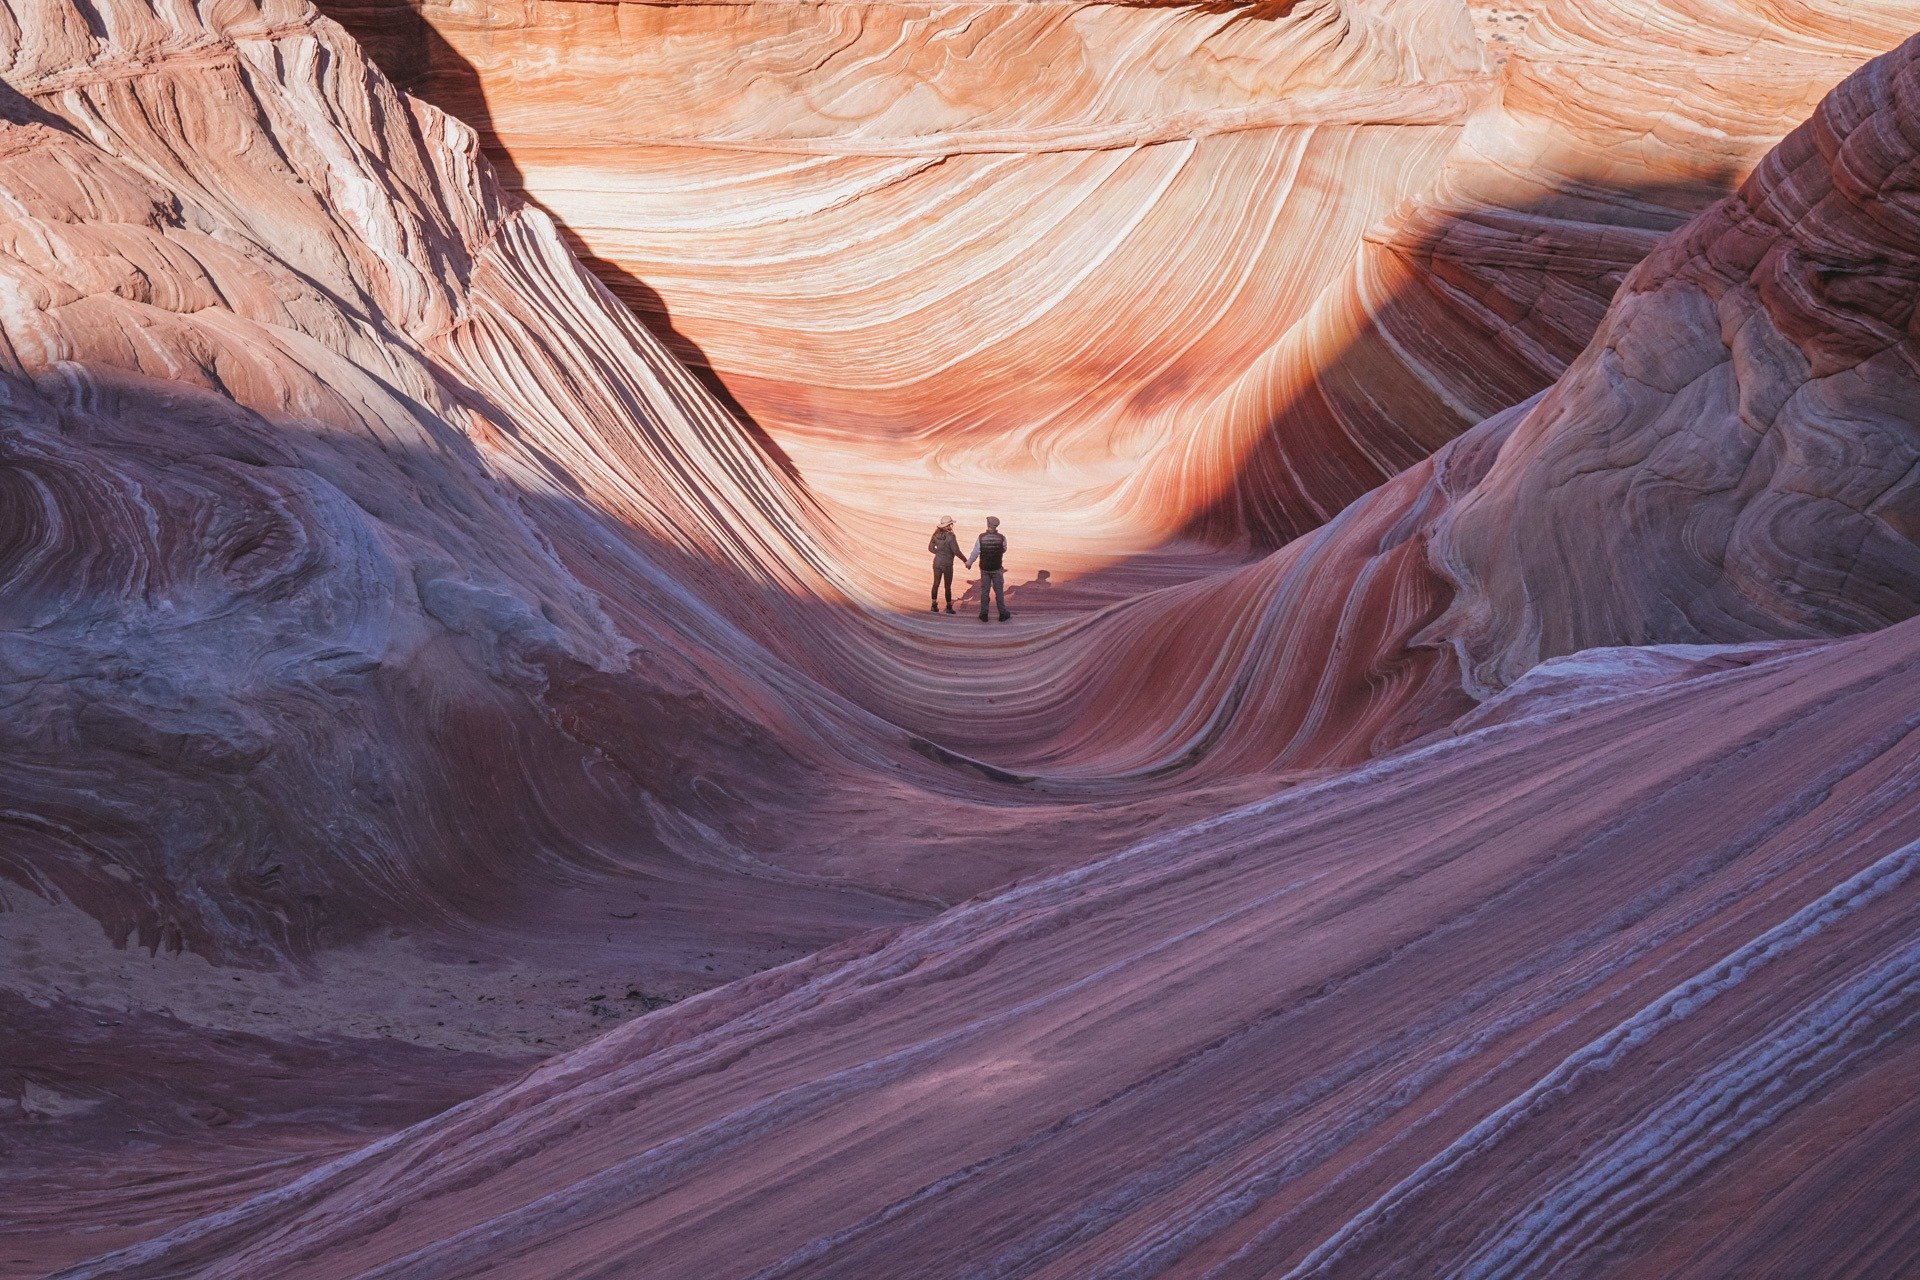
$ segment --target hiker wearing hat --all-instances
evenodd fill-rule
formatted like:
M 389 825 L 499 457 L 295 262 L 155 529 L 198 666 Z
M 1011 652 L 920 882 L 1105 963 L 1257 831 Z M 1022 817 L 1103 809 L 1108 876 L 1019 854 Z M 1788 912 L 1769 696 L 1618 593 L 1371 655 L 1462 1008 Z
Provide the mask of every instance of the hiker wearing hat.
M 945 612 L 954 614 L 952 590 L 955 560 L 961 555 L 961 549 L 953 528 L 955 521 L 953 516 L 943 516 L 930 539 L 928 550 L 933 556 L 934 575 L 931 612 L 939 612 L 941 591 L 944 584 L 946 599 Z

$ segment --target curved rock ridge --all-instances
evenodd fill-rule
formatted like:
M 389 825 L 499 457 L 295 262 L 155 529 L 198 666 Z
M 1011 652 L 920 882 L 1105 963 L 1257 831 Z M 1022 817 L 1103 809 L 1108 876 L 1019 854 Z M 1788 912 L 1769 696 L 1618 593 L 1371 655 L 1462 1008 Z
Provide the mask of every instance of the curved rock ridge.
M 457 125 L 396 95 L 310 10 L 268 8 L 209 27 L 128 17 L 101 33 L 73 14 L 15 47 L 13 287 L 15 566 L 8 588 L 29 628 L 6 646 L 23 699 L 10 731 L 32 787 L 21 881 L 91 904 L 118 939 L 310 951 L 330 929 L 516 901 L 530 850 L 563 866 L 679 866 L 680 895 L 711 892 L 711 859 L 763 885 L 777 930 L 906 911 L 806 877 L 822 872 L 919 894 L 966 892 L 1089 852 L 1135 814 L 1022 808 L 1040 793 L 1129 802 L 1144 784 L 1254 786 L 1261 775 L 1351 766 L 1431 733 L 1544 658 L 1591 646 L 1843 635 L 1906 617 L 1916 597 L 1909 460 L 1911 196 L 1902 123 L 1910 58 L 1874 64 L 1734 198 L 1694 223 L 1636 277 L 1596 345 L 1544 399 L 1511 410 L 1267 561 L 1068 619 L 973 640 L 876 615 L 859 573 L 880 557 L 828 521 L 780 453 L 753 443 L 648 334 L 587 284 L 538 210 L 502 208 Z M 915 823 L 927 805 L 1004 837 L 1003 852 L 970 871 L 913 852 L 863 853 Z M 182 117 L 180 76 L 262 104 L 257 116 Z M 877 811 L 804 798 L 847 767 L 888 795 Z M 234 163 L 217 181 L 187 162 L 194 129 L 225 137 Z M 117 780 L 74 808 L 70 781 L 92 770 Z M 804 824 L 779 833 L 755 825 L 742 804 Z M 1578 546 L 1538 536 L 1538 521 L 1580 532 Z
M 1916 1187 L 1896 1173 L 1920 1130 L 1909 1089 L 1920 1023 L 1920 631 L 1910 622 L 1875 636 L 1769 654 L 1663 686 L 1564 702 L 1252 807 L 906 929 L 843 946 L 639 1022 L 543 1065 L 516 1083 L 167 1237 L 62 1273 L 68 1280 L 172 1276 L 533 1276 L 641 1271 L 657 1276 L 930 1274 L 1250 1276 L 1892 1275 L 1913 1261 Z
M 783 457 L 749 435 L 577 264 L 544 214 L 504 203 L 466 127 L 395 91 L 338 28 L 301 3 L 99 6 L 38 1 L 0 8 L 0 871 L 0 1275 L 38 1275 L 119 1239 L 137 1239 L 480 1091 L 555 1048 L 651 1007 L 1080 854 L 978 804 L 986 779 L 926 760 L 906 740 L 766 648 L 791 638 L 796 597 L 839 608 L 828 526 Z M 871 857 L 926 819 L 914 787 L 931 778 L 957 820 L 1008 838 L 977 859 Z
M 1002 512 L 1029 526 L 1091 524 L 1122 545 L 1147 545 L 1181 527 L 1214 478 L 1212 450 L 1164 471 L 1166 489 L 1107 514 L 1099 501 L 1159 453 L 1184 454 L 1194 414 L 1261 355 L 1336 277 L 1366 228 L 1429 180 L 1488 81 L 1465 7 L 1454 0 L 1385 4 L 1316 0 L 1283 6 L 1053 4 L 613 5 L 536 0 L 485 6 L 328 3 L 406 85 L 475 125 L 516 186 L 555 214 L 611 286 L 694 363 L 712 365 L 745 412 L 806 459 L 821 493 L 863 511 L 891 502 L 937 512 L 943 489 L 989 487 Z
M 1177 478 L 1142 477 L 1140 510 L 1151 510 L 1175 486 L 1219 497 L 1189 515 L 1188 530 L 1210 537 L 1281 541 L 1317 526 L 1356 497 L 1486 417 L 1550 385 L 1587 344 L 1620 280 L 1661 238 L 1727 191 L 1848 72 L 1903 40 L 1913 29 L 1910 5 L 1779 4 L 1740 0 L 1688 5 L 1541 1 L 1475 9 L 1500 65 L 1496 94 L 1472 118 L 1432 184 L 1370 228 L 1343 271 L 1259 360 L 1186 418 L 1188 431 L 1207 442 L 1176 461 Z
M 328 2 L 407 86 L 476 125 L 517 188 L 555 212 L 601 275 L 694 365 L 711 365 L 742 408 L 804 457 L 821 493 L 860 511 L 885 503 L 937 510 L 971 488 L 1052 538 L 1093 527 L 1115 544 L 1182 534 L 1271 546 L 1303 534 L 1479 420 L 1546 387 L 1587 343 L 1622 276 L 1655 242 L 1729 188 L 1848 71 L 1906 35 L 1906 4 L 1583 5 L 1564 0 L 1475 10 L 1503 65 L 1486 77 L 1458 6 L 1301 4 L 1287 7 L 1032 5 L 462 5 Z M 881 466 L 878 440 L 903 442 Z
M 703 859 L 754 871 L 754 859 L 725 838 L 746 795 L 787 787 L 806 771 L 765 722 L 850 722 L 860 714 L 781 665 L 773 697 L 752 609 L 726 607 L 742 584 L 821 583 L 815 510 L 802 488 L 579 269 L 540 212 L 503 208 L 464 128 L 400 96 L 309 6 L 270 3 L 199 13 L 39 5 L 12 14 L 0 70 L 10 88 L 0 182 L 4 196 L 6 561 L 10 880 L 87 905 L 117 939 L 228 954 L 302 953 L 375 926 L 518 901 L 530 882 L 643 866 L 682 889 L 715 880 Z M 845 889 L 791 882 L 759 867 L 741 890 L 797 929 Z M 863 921 L 920 910 L 856 896 L 847 903 Z
M 1001 746 L 961 725 L 945 739 L 1012 768 L 1131 785 L 1157 774 L 1352 766 L 1440 727 L 1468 703 L 1501 691 L 1542 660 L 1597 646 L 1710 643 L 1839 635 L 1876 629 L 1912 615 L 1920 598 L 1915 404 L 1920 402 L 1913 299 L 1920 294 L 1920 194 L 1913 167 L 1920 80 L 1911 43 L 1853 75 L 1730 196 L 1695 218 L 1631 273 L 1591 346 L 1547 392 L 1494 416 L 1304 537 L 1252 567 L 1124 602 L 1030 647 L 1017 693 L 999 695 L 995 732 L 1025 731 Z
M 1462 1269 L 1531 1266 L 1585 1231 L 1669 1261 L 1622 1204 L 1692 1167 L 1701 1223 L 1759 1193 L 1723 1155 L 1864 1133 L 1839 1159 L 1897 1160 L 1905 1123 L 1783 1094 L 1759 1138 L 1719 1123 L 1733 1083 L 1774 1072 L 1885 1096 L 1906 998 L 1848 982 L 1905 981 L 1891 942 L 1904 927 L 1902 854 L 1909 627 L 1841 644 L 1920 608 L 1912 485 L 1919 44 L 1860 70 L 1748 180 L 1629 274 L 1590 348 L 1559 375 L 1264 559 L 1167 536 L 1200 495 L 1127 514 L 1151 485 L 1223 457 L 1211 427 L 1092 463 L 1069 440 L 976 431 L 980 470 L 1011 446 L 1090 478 L 1080 494 L 1009 479 L 1018 619 L 1008 626 L 898 612 L 931 502 L 878 430 L 758 433 L 582 269 L 547 214 L 502 195 L 467 128 L 393 88 L 333 23 L 288 0 L 121 7 L 38 0 L 0 9 L 0 774 L 1 968 L 0 1139 L 25 1157 L 0 1172 L 0 1265 L 38 1274 L 276 1185 L 662 1001 L 741 980 L 291 1186 L 99 1267 L 254 1274 L 628 1266 L 642 1239 L 698 1264 L 674 1233 L 778 1201 L 754 1267 L 843 1270 L 910 1230 L 927 1257 L 1031 1273 L 1301 1266 L 1372 1274 L 1441 1222 Z M 1241 123 L 1180 141 L 1086 143 L 1073 164 L 1198 163 L 1178 180 L 1238 174 L 1243 148 L 1298 163 L 1278 246 L 1315 229 L 1350 255 L 1364 225 L 1307 214 L 1343 171 L 1380 198 L 1437 169 L 1483 79 L 1456 56 L 1454 8 L 1302 4 L 1281 10 L 979 5 L 979 38 L 1056 38 L 1094 59 L 1034 101 L 941 106 L 971 76 L 859 7 L 794 6 L 789 24 L 841 23 L 861 52 L 817 82 L 816 112 L 751 117 L 815 148 L 832 109 L 947 150 L 966 119 L 997 147 L 1051 119 L 1094 133 L 1154 119 L 1083 89 L 1108 75 L 1162 109 Z M 1578 1046 L 1665 1027 L 1653 998 L 1716 963 L 1772 963 L 1787 923 L 1835 892 L 1864 909 L 1704 1020 L 1685 1067 L 1637 1066 L 1591 1090 Z M 777 13 L 754 5 L 596 9 L 614 55 L 619 24 L 712 23 L 783 67 Z M 1782 1154 L 1867 1272 L 1908 1250 Z M 925 1181 L 903 1117 L 968 1100 L 991 1114 L 978 1139 L 927 1126 L 952 1168 Z M 1588 1127 L 1547 1118 L 1502 1149 L 1475 1126 L 1521 1124 L 1571 1060 Z M 1680 1164 L 1567 1143 L 1658 1116 Z M 928 94 L 854 104 L 870 54 L 920 66 Z M 1144 256 L 1105 311 L 1155 320 L 1163 296 Z M 625 1100 L 660 1087 L 662 1101 L 595 1130 L 575 1090 Z M 1273 1110 L 1270 1064 L 1298 1047 L 1311 1098 Z M 1772 1246 L 1732 1225 L 1699 1247 L 1736 1261 Z M 1161 1084 L 1215 1106 L 1192 1142 Z M 1489 1072 L 1501 1077 L 1457 1107 L 1421 1090 Z M 1236 117 L 1279 93 L 1318 124 Z M 858 1180 L 799 1179 L 816 1141 Z M 1142 214 L 1201 226 L 1199 188 Z M 1020 889 L 899 932 L 946 905 L 1026 877 Z M 1270 1172 L 1316 1170 L 1267 1215 Z M 1210 231 L 1184 240 L 1196 270 L 1222 271 Z M 972 28 L 946 9 L 917 26 L 963 43 Z M 1361 99 L 1439 115 L 1362 122 Z M 1407 1071 L 1368 1076 L 1394 1028 Z M 913 1226 L 951 1196 L 956 1236 Z M 984 149 L 946 165 L 1064 155 Z M 771 1182 L 755 1134 L 789 1143 Z M 982 1027 L 991 1061 L 947 1057 Z M 372 1226 L 385 1195 L 422 1211 Z M 1315 1045 L 1360 1055 L 1331 1076 Z M 954 222 L 919 247 L 972 242 Z M 1171 31 L 1203 51 L 1154 54 Z
M 1920 81 L 1911 43 L 1851 76 L 1765 160 L 1741 189 L 1668 238 L 1630 275 L 1591 345 L 1519 425 L 1485 478 L 1444 520 L 1434 555 L 1462 593 L 1440 628 L 1468 656 L 1471 686 L 1499 689 L 1546 657 L 1598 645 L 1828 635 L 1873 629 L 1910 614 L 1920 581 L 1915 545 L 1919 449 L 1913 393 L 1920 371 L 1914 299 L 1920 295 L 1920 185 L 1913 176 Z

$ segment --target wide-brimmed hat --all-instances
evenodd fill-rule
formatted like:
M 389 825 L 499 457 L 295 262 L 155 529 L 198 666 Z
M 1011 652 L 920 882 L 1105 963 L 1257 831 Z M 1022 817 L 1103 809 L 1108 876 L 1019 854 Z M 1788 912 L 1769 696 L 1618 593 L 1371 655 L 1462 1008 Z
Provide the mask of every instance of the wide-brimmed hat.
M 955 517 L 951 516 L 944 516 L 940 518 L 937 527 L 942 528 L 950 527 L 955 524 Z

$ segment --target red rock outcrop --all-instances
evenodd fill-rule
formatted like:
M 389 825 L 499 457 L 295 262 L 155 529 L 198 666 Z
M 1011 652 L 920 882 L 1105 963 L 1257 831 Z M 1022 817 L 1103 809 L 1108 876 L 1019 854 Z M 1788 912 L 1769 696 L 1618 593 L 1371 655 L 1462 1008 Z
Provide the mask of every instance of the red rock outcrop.
M 0 1138 L 28 1157 L 0 1176 L 6 1265 L 35 1271 L 131 1243 L 74 1274 L 547 1274 L 595 1265 L 845 1273 L 902 1250 L 939 1269 L 1380 1272 L 1422 1239 L 1464 1269 L 1547 1270 L 1585 1241 L 1653 1275 L 1697 1254 L 1734 1268 L 1781 1244 L 1726 1216 L 1764 1193 L 1819 1220 L 1795 1248 L 1860 1241 L 1862 1270 L 1903 1257 L 1910 1206 L 1836 1195 L 1911 1137 L 1888 1086 L 1910 1062 L 1912 616 L 1920 607 L 1914 455 L 1920 45 L 1859 70 L 1732 195 L 1660 243 L 1635 231 L 1599 271 L 1592 211 L 1479 216 L 1533 245 L 1488 292 L 1450 275 L 1448 303 L 1538 293 L 1441 376 L 1435 346 L 1393 357 L 1428 392 L 1484 375 L 1487 404 L 1558 376 L 1468 431 L 1303 484 L 1308 506 L 1210 506 L 1273 421 L 1236 436 L 1185 383 L 1127 426 L 1103 356 L 1077 367 L 1070 324 L 1038 347 L 1108 407 L 1078 423 L 879 427 L 898 405 L 803 431 L 735 389 L 768 434 L 717 398 L 574 260 L 547 214 L 503 197 L 467 128 L 392 87 L 335 25 L 291 0 L 157 10 L 40 0 L 0 10 L 0 663 L 11 1040 Z M 1227 294 L 1259 255 L 1232 236 L 1079 237 L 1077 222 L 1298 218 L 1262 255 L 1317 229 L 1288 326 L 1389 314 L 1347 268 L 1402 242 L 1365 224 L 1435 173 L 1443 190 L 1490 172 L 1445 150 L 1486 88 L 1458 9 L 1425 4 L 1244 10 L 1007 5 L 910 24 L 880 7 L 559 6 L 569 50 L 682 29 L 704 58 L 734 39 L 800 109 L 729 97 L 667 148 L 718 182 L 851 184 L 839 227 L 893 227 L 963 299 L 987 248 L 1042 244 L 1051 270 L 1104 243 L 1131 280 L 1067 271 L 1055 309 L 1147 361 L 1165 335 L 1111 333 L 1119 311 L 1240 345 L 1223 379 L 1279 347 L 1248 315 L 1214 326 L 1155 255 L 1177 248 Z M 924 528 L 901 439 L 1007 486 L 1021 581 L 1011 627 L 896 612 Z M 1820 53 L 1756 69 L 1736 153 L 1791 99 L 1885 30 L 1809 23 L 1794 38 Z M 988 341 L 943 413 L 1027 356 L 962 303 L 902 332 L 903 370 L 958 333 Z M 597 1029 L 609 995 L 640 1007 L 732 980 L 432 1120 L 426 1115 Z M 983 188 L 948 222 L 954 175 L 1000 171 L 1086 189 L 1054 223 Z M 1085 55 L 1031 102 L 982 73 L 1000 40 Z M 1301 534 L 1260 561 L 1165 537 L 1195 527 L 1215 538 Z M 1285 159 L 1296 179 L 1276 215 L 1240 188 Z M 567 1018 L 493 1005 L 509 981 L 574 1006 Z M 1509 123 L 1538 64 L 1521 48 L 1502 70 Z M 1367 341 L 1436 330 L 1444 313 L 1410 306 Z M 1592 19 L 1558 15 L 1529 38 L 1608 39 Z M 118 970 L 108 940 L 188 954 Z M 869 53 L 927 91 L 877 97 Z M 1321 508 L 1375 473 L 1393 478 L 1314 529 Z M 1641 1212 L 1649 1187 L 1686 1208 L 1679 1228 Z M 1622 217 L 1675 220 L 1707 185 Z M 417 1119 L 425 1122 L 303 1178 L 343 1149 Z M 815 367 L 824 403 L 867 384 Z M 1333 348 L 1305 346 L 1299 368 L 1332 380 Z M 771 39 L 783 20 L 852 52 Z M 1167 184 L 1147 200 L 1129 170 L 1159 164 Z M 1580 306 L 1551 301 L 1567 257 Z M 1354 201 L 1315 203 L 1351 168 Z M 1402 423 L 1395 391 L 1364 421 Z
M 1920 289 L 1920 207 L 1909 171 L 1916 74 L 1905 50 L 1857 73 L 1761 165 L 1739 192 L 1698 216 L 1631 273 L 1591 346 L 1547 393 L 1494 417 L 1283 551 L 1239 572 L 1129 601 L 1030 650 L 1024 692 L 1003 704 L 1004 722 L 1028 726 L 1027 740 L 992 757 L 1019 768 L 1112 776 L 1177 768 L 1282 769 L 1354 764 L 1436 728 L 1473 697 L 1495 694 L 1542 660 L 1598 646 L 1713 643 L 1849 634 L 1910 617 L 1920 596 L 1914 405 L 1920 398 L 1913 306 Z
M 1845 6 L 1729 0 L 1683 5 L 1539 1 L 1473 7 L 1499 67 L 1496 92 L 1473 117 L 1432 184 L 1370 230 L 1345 271 L 1271 350 L 1213 402 L 1202 417 L 1217 444 L 1187 465 L 1214 468 L 1219 499 L 1189 519 L 1208 535 L 1282 539 L 1318 525 L 1348 501 L 1488 416 L 1548 386 L 1586 345 L 1620 280 L 1662 237 L 1738 183 L 1785 132 L 1803 121 L 1821 95 L 1864 60 L 1893 47 L 1913 29 L 1911 7 L 1900 2 Z
M 228 954 L 302 953 L 374 925 L 523 902 L 530 884 L 613 866 L 686 881 L 704 821 L 724 828 L 746 795 L 701 781 L 699 761 L 727 761 L 728 787 L 788 786 L 804 771 L 759 719 L 752 615 L 714 609 L 686 562 L 778 583 L 812 514 L 804 493 L 573 263 L 541 213 L 501 207 L 464 129 L 398 95 L 310 7 L 272 4 L 199 19 L 41 4 L 19 17 L 1 74 L 14 93 L 0 178 L 9 205 L 5 231 L 7 664 L 14 880 L 88 905 L 117 939 Z M 789 883 L 769 891 L 768 908 L 799 922 L 782 903 L 840 890 Z M 618 617 L 571 558 L 623 583 Z
M 1367 228 L 1430 181 L 1489 82 L 1466 8 L 1458 0 L 1264 5 L 613 4 L 540 0 L 477 7 L 378 0 L 326 5 L 417 93 L 474 124 L 513 184 L 556 214 L 610 285 L 692 362 L 711 365 L 745 411 L 805 460 L 823 495 L 869 511 L 889 501 L 937 510 L 942 485 L 990 486 L 1003 513 L 1031 528 L 1064 502 L 1118 540 L 1171 534 L 1223 483 L 1198 417 L 1340 278 Z M 1159 478 L 1108 514 L 1094 502 L 1146 466 Z M 1381 478 L 1375 472 L 1340 495 L 1320 494 L 1323 519 Z

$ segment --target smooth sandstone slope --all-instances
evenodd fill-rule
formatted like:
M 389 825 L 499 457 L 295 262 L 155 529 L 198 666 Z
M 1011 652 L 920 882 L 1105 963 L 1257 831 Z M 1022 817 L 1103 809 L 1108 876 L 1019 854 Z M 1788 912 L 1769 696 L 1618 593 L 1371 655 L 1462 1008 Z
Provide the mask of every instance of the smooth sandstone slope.
M 1920 209 L 1912 167 L 1920 110 L 1912 43 L 1850 77 L 1731 195 L 1671 235 L 1628 276 L 1592 343 L 1549 391 L 1492 417 L 1339 515 L 1321 530 L 1242 570 L 1123 602 L 1028 647 L 1019 694 L 1000 702 L 1001 724 L 1029 730 L 1018 755 L 1004 748 L 988 757 L 1044 775 L 1122 777 L 1352 765 L 1434 729 L 1466 704 L 1501 690 L 1539 661 L 1596 646 L 1738 642 L 1867 632 L 1911 615 L 1920 599 L 1914 466 L 1920 459 L 1914 307 L 1920 288 Z M 961 729 L 948 741 L 987 752 Z
M 0 1274 L 32 1275 L 210 1208 L 460 1100 L 643 1008 L 934 909 L 931 893 L 788 870 L 755 855 L 880 840 L 830 816 L 822 760 L 857 791 L 863 769 L 899 787 L 935 769 L 904 740 L 764 649 L 785 630 L 766 597 L 832 600 L 817 509 L 778 454 L 753 441 L 572 258 L 543 214 L 504 205 L 467 128 L 394 91 L 341 32 L 303 3 L 80 6 L 45 0 L 0 9 L 0 916 Z M 1032 847 L 957 868 L 947 893 L 974 891 L 1031 868 Z
M 577 266 L 542 213 L 504 203 L 464 127 L 393 90 L 341 33 L 302 4 L 77 7 L 46 0 L 0 13 L 0 263 L 4 591 L 6 979 L 3 1266 L 27 1274 L 167 1224 L 458 1099 L 601 1026 L 609 991 L 624 1015 L 740 975 L 1230 803 L 1207 793 L 1076 808 L 960 758 L 898 722 L 917 707 L 934 733 L 961 713 L 991 723 L 992 688 L 916 702 L 928 643 L 858 595 L 859 543 L 827 521 L 789 461 L 733 418 Z
M 1480 420 L 1545 388 L 1584 349 L 1625 274 L 1667 234 L 1739 183 L 1782 135 L 1805 119 L 1822 95 L 1863 61 L 1893 47 L 1913 31 L 1913 9 L 1903 0 L 1857 4 L 1722 0 L 1688 4 L 1521 0 L 1472 7 L 1498 71 L 1496 91 L 1470 121 L 1431 184 L 1370 229 L 1344 272 L 1270 350 L 1197 416 L 1205 443 L 1180 465 L 1220 471 L 1221 498 L 1190 518 L 1189 530 L 1219 539 L 1245 531 L 1273 540 L 1313 527 L 1367 488 L 1411 465 Z
M 1447 583 L 1449 602 L 1402 644 L 1456 656 L 1480 703 L 1427 744 L 914 925 L 842 945 L 632 1024 L 489 1094 L 303 1178 L 70 1275 L 533 1275 L 642 1267 L 661 1275 L 839 1275 L 880 1268 L 1047 1275 L 1739 1274 L 1896 1274 L 1920 1253 L 1920 1208 L 1900 1171 L 1920 1119 L 1909 1098 L 1920 1009 L 1919 657 L 1911 522 L 1920 230 L 1920 39 L 1849 77 L 1738 192 L 1671 237 L 1627 280 L 1596 340 L 1550 391 L 1495 418 L 1346 513 L 1324 536 L 1191 594 L 1258 603 L 1252 582 L 1349 537 L 1397 550 L 1335 579 L 1401 599 L 1409 583 Z M 1852 640 L 1767 640 L 1882 628 Z
M 1920 639 L 1911 623 L 1656 688 L 1559 705 L 1269 801 L 889 936 L 852 943 L 632 1024 L 491 1094 L 165 1239 L 64 1272 L 65 1280 L 194 1274 L 212 1277 L 1021 1275 L 1025 1276 L 1898 1275 L 1920 1252 L 1920 1204 L 1902 1168 L 1920 1131 L 1911 1090 L 1920 1017 Z
M 395 93 L 311 7 L 272 1 L 261 7 L 102 11 L 47 2 L 6 12 L 4 196 L 7 611 L 12 880 L 84 905 L 119 939 L 230 956 L 294 955 L 385 925 L 524 906 L 526 892 L 571 880 L 654 879 L 670 898 L 739 873 L 738 920 L 764 909 L 796 925 L 844 890 L 769 878 L 729 838 L 747 794 L 792 788 L 806 772 L 777 729 L 861 717 L 763 652 L 767 621 L 734 604 L 743 584 L 769 591 L 799 579 L 824 592 L 805 491 L 582 273 L 538 211 L 503 208 L 465 129 Z

